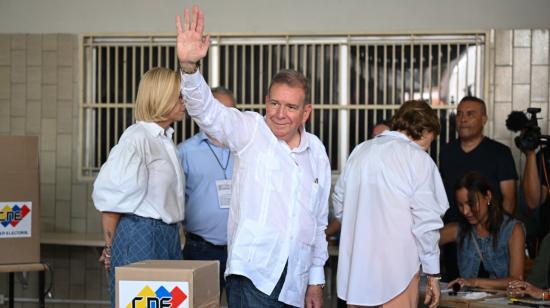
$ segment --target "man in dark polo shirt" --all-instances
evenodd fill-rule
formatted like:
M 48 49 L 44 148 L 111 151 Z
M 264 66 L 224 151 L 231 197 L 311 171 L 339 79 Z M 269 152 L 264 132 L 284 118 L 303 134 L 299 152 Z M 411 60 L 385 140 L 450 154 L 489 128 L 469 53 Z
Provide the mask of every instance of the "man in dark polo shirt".
M 458 221 L 460 213 L 455 202 L 455 185 L 464 173 L 471 171 L 476 171 L 486 176 L 490 181 L 496 193 L 495 197 L 500 199 L 505 210 L 509 213 L 513 213 L 516 202 L 516 185 L 517 175 L 513 158 L 509 147 L 483 135 L 483 129 L 487 119 L 486 106 L 484 101 L 477 97 L 467 96 L 462 99 L 457 108 L 456 123 L 459 139 L 453 141 L 443 147 L 440 152 L 440 171 L 445 187 L 449 201 L 450 207 L 444 218 L 445 223 Z M 443 261 L 445 272 L 444 279 L 454 279 L 459 275 L 456 263 L 456 247 L 454 243 L 443 247 Z

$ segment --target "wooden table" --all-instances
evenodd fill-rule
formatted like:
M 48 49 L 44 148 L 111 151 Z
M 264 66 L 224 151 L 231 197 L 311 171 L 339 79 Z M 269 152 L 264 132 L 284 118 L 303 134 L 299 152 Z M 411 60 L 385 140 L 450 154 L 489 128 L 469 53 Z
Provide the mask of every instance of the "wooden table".
M 472 308 L 490 308 L 507 307 L 511 307 L 524 308 L 527 306 L 519 305 L 513 305 L 509 304 L 509 302 L 508 298 L 504 297 L 498 297 L 500 298 L 495 298 L 487 299 L 485 300 L 472 303 L 469 307 Z
M 481 300 L 477 300 L 467 299 L 462 296 L 459 295 L 455 296 L 450 296 L 444 292 L 441 294 L 441 298 L 439 307 L 454 308 L 469 308 L 473 302 L 479 301 Z
M 439 307 L 460 308 L 505 308 L 503 307 L 512 308 L 525 308 L 525 306 L 517 305 L 513 305 L 509 304 L 508 298 L 503 295 L 497 295 L 493 297 L 486 298 L 477 300 L 471 300 L 458 296 L 450 296 L 443 293 Z
M 39 286 L 38 290 L 39 294 L 39 307 L 45 307 L 45 271 L 48 271 L 49 269 L 48 265 L 41 263 L 31 263 L 27 264 L 20 264 L 0 265 L 0 272 L 7 273 L 9 274 L 9 297 L 8 308 L 14 308 L 14 272 L 39 272 Z

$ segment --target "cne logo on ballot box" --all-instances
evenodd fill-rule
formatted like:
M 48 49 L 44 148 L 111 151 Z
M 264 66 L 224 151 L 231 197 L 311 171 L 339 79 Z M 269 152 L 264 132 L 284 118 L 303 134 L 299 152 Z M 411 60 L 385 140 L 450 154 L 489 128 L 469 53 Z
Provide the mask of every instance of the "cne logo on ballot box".
M 172 281 L 168 282 L 164 281 L 119 281 L 119 307 L 132 308 L 189 308 L 189 303 L 188 296 L 189 290 L 189 286 L 188 282 L 184 282 Z
M 27 201 L 25 202 L 0 202 L 0 238 L 14 238 L 31 237 L 32 233 L 32 202 Z

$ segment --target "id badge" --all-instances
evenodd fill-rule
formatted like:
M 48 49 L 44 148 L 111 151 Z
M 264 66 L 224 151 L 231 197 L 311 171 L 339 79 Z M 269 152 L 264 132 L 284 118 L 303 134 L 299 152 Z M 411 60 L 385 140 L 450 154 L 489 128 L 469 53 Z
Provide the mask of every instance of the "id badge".
M 230 207 L 231 197 L 232 181 L 230 180 L 217 180 L 216 183 L 217 192 L 218 196 L 219 207 L 222 208 L 228 208 Z

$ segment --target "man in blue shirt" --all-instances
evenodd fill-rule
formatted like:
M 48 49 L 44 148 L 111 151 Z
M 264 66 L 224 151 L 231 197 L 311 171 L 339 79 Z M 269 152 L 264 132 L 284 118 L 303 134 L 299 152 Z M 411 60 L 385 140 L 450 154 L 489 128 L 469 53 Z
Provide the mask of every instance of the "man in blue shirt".
M 184 170 L 186 180 L 185 191 L 185 214 L 184 227 L 186 234 L 186 242 L 183 252 L 183 259 L 188 260 L 220 260 L 220 293 L 226 284 L 223 276 L 225 271 L 227 258 L 227 224 L 231 191 L 231 180 L 233 164 L 233 158 L 229 150 L 216 140 L 210 137 L 205 132 L 201 131 L 178 146 L 178 154 Z M 236 107 L 232 92 L 222 87 L 212 89 L 213 96 L 227 107 Z

